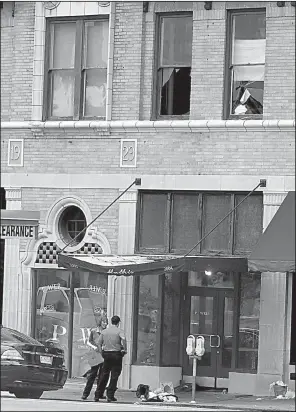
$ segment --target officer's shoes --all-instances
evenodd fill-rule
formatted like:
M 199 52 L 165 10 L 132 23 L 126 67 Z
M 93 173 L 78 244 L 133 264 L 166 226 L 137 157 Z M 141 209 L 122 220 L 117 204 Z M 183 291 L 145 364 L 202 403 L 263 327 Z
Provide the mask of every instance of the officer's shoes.
M 116 402 L 118 400 L 114 397 L 107 397 L 107 401 L 108 403 L 112 402 Z

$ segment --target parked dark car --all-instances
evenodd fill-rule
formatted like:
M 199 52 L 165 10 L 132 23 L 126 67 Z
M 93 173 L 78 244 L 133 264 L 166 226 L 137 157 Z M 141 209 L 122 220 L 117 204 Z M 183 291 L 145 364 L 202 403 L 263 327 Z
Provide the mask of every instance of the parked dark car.
M 56 390 L 63 388 L 67 378 L 68 372 L 64 366 L 64 353 L 62 349 L 55 346 L 53 342 L 49 342 L 45 345 L 32 338 L 12 329 L 1 326 L 1 391 L 8 391 L 19 398 L 30 398 L 37 399 L 41 397 L 44 391 Z

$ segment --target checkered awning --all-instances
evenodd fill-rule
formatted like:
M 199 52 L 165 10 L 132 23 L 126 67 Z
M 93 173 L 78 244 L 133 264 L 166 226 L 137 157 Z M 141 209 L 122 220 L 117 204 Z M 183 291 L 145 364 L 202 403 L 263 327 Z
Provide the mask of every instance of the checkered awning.
M 44 242 L 40 244 L 38 249 L 36 258 L 35 263 L 42 264 L 57 264 L 57 255 L 61 250 L 55 242 Z M 79 250 L 74 253 L 77 254 L 102 254 L 102 248 L 98 244 L 94 243 L 85 243 Z

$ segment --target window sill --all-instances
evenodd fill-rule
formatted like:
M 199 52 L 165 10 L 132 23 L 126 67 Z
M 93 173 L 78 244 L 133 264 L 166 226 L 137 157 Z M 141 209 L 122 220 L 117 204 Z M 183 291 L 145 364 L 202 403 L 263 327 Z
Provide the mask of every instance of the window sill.
M 190 116 L 191 115 L 160 115 L 152 119 L 153 121 L 170 120 L 189 120 Z
M 85 117 L 77 119 L 75 119 L 72 117 L 51 117 L 43 119 L 44 122 L 49 122 L 53 121 L 55 122 L 70 121 L 74 122 L 89 121 L 105 121 L 106 119 L 106 117 Z
M 263 115 L 259 114 L 261 115 L 229 115 L 227 119 L 228 120 L 261 120 L 263 119 Z

